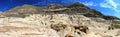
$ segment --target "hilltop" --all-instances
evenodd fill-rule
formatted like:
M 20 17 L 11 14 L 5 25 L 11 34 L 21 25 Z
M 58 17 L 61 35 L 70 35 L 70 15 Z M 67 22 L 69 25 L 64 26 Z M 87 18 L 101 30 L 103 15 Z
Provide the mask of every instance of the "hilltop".
M 119 21 L 120 19 L 114 16 L 106 16 L 100 12 L 94 9 L 91 9 L 86 6 L 85 5 L 78 2 L 75 3 L 67 5 L 53 4 L 51 4 L 47 6 L 42 7 L 34 6 L 26 4 L 21 6 L 18 6 L 10 10 L 6 11 L 3 13 L 1 13 L 2 18 L 3 16 L 8 17 L 23 17 L 23 18 L 32 14 L 38 14 L 47 13 L 47 11 L 49 15 L 49 13 L 53 13 L 62 14 L 60 13 L 64 14 L 66 13 L 67 14 L 78 14 L 83 15 L 87 17 L 95 19 L 95 18 L 98 19 L 96 18 L 101 18 L 107 20 L 114 21 L 115 24 L 117 20 L 117 23 L 120 23 Z
M 120 25 L 120 19 L 116 17 L 112 16 L 106 16 L 104 15 L 100 12 L 94 9 L 90 9 L 90 8 L 81 3 L 76 2 L 76 3 L 71 4 L 67 5 L 53 4 L 51 4 L 47 6 L 41 7 L 29 5 L 26 4 L 22 6 L 18 6 L 10 10 L 3 12 L 5 13 L 0 13 L 0 34 L 1 34 L 0 36 L 5 37 L 120 37 L 119 32 L 120 32 L 119 25 L 120 27 L 119 23 Z M 108 30 L 111 25 L 111 24 L 115 24 L 114 29 L 112 30 Z

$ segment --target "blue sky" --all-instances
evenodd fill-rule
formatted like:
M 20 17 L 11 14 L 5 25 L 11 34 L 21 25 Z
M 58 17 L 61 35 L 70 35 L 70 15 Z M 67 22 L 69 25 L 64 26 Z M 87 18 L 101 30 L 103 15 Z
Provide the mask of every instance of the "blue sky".
M 19 6 L 25 4 L 29 4 L 39 6 L 43 6 L 54 3 L 61 4 L 70 4 L 76 2 L 80 2 L 84 4 L 93 9 L 95 9 L 99 11 L 105 15 L 109 15 L 119 17 L 120 19 L 120 1 L 119 3 L 120 0 L 0 0 L 0 11 L 5 11 L 15 7 L 15 6 Z

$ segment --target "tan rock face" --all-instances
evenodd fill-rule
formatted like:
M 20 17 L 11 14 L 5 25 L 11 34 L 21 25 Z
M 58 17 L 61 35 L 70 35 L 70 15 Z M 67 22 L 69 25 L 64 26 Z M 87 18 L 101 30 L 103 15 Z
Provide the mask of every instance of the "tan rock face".
M 64 6 L 57 4 L 51 4 L 47 6 L 49 9 L 53 9 L 62 8 Z
M 108 19 L 110 19 L 109 17 L 103 17 L 105 15 L 102 15 L 99 11 L 92 9 L 91 9 L 84 5 L 78 2 L 67 6 L 65 6 L 57 4 L 52 4 L 46 7 L 37 7 L 28 5 L 20 6 L 17 7 L 11 10 L 7 11 L 4 13 L 0 13 L 0 37 L 120 37 L 120 29 L 118 29 L 108 30 L 108 26 L 109 26 L 111 22 L 110 20 L 105 20 Z M 118 21 L 120 20 L 116 20 L 116 22 Z M 112 19 L 114 18 L 111 18 L 111 20 Z M 104 19 L 102 18 L 106 18 Z
M 108 30 L 107 29 L 107 25 L 105 26 L 106 23 L 99 23 L 92 20 L 91 19 L 81 15 L 77 15 L 61 14 L 54 14 L 50 15 L 38 14 L 34 14 L 27 17 L 23 18 L 8 17 L 4 18 L 0 18 L 1 25 L 0 26 L 0 35 L 1 33 L 0 37 L 101 37 L 109 35 L 115 36 L 115 35 L 119 36 L 119 34 L 118 34 L 113 31 L 108 32 L 110 31 Z M 113 35 L 108 33 L 110 33 L 113 32 L 115 34 Z M 120 30 L 115 30 L 118 31 Z M 87 30 L 89 31 L 86 31 Z M 87 32 L 89 33 L 86 33 Z

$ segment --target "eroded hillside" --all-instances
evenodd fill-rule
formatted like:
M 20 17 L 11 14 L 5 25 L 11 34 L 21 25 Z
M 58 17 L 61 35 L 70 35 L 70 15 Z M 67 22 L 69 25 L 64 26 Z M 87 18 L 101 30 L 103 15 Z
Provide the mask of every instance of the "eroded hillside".
M 37 7 L 29 5 L 25 5 L 17 7 L 11 10 L 7 11 L 3 13 L 0 13 L 1 14 L 0 17 L 0 35 L 1 33 L 0 37 L 120 37 L 120 30 L 116 28 L 113 29 L 113 31 L 111 27 L 110 30 L 108 30 L 110 25 L 116 22 L 112 22 L 116 20 L 117 24 L 119 23 L 119 19 L 118 19 L 115 17 L 111 17 L 105 16 L 101 13 L 100 12 L 93 9 L 91 9 L 86 6 L 82 4 L 77 2 L 78 3 L 76 3 L 69 5 L 66 6 L 57 4 L 53 4 L 43 7 Z

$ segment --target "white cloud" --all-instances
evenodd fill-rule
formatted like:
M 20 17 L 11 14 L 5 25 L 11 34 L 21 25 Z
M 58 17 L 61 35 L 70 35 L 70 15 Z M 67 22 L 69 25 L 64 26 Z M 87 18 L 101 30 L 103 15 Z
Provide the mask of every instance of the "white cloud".
M 98 5 L 93 2 L 89 2 L 85 1 L 87 2 L 82 3 L 88 6 L 96 6 Z
M 104 3 L 100 3 L 100 6 L 106 8 L 112 8 L 112 5 L 111 7 L 109 3 L 102 2 Z
M 120 12 L 117 8 L 118 8 L 118 4 L 115 2 L 113 1 L 115 0 L 105 0 L 104 2 L 100 3 L 100 6 L 104 8 L 108 8 L 112 9 L 117 12 Z
M 109 3 L 115 8 L 117 8 L 118 4 L 112 0 L 109 0 L 108 3 Z

